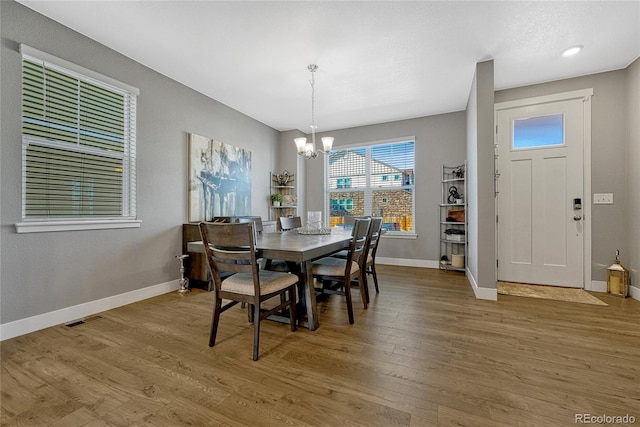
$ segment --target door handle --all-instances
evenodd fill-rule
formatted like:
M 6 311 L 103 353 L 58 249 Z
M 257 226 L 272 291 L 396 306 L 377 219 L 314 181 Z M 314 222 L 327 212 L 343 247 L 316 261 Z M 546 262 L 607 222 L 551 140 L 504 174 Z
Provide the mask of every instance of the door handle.
M 582 217 L 581 215 L 574 215 L 573 219 L 575 220 L 573 221 L 579 221 L 583 218 Z

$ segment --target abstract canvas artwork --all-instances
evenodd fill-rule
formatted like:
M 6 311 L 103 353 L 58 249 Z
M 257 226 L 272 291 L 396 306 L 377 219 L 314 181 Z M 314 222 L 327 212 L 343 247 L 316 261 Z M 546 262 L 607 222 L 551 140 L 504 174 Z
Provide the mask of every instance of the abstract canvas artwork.
M 189 137 L 189 222 L 210 221 L 217 216 L 234 216 L 251 215 L 251 151 L 229 145 L 206 137 L 191 133 Z

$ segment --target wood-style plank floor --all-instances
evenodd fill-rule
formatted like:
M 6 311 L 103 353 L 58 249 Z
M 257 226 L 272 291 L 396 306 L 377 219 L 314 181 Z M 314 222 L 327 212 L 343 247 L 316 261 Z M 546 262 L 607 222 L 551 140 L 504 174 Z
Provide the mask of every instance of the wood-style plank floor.
M 499 295 L 499 302 L 476 300 L 465 276 L 428 269 L 379 266 L 381 294 L 374 296 L 368 310 L 364 310 L 354 289 L 356 324 L 349 325 L 343 299 L 335 294 L 319 304 L 321 327 L 315 333 L 302 328 L 292 333 L 287 325 L 266 321 L 262 329 L 259 361 L 252 362 L 252 325 L 247 322 L 246 312 L 236 307 L 222 315 L 217 346 L 207 347 L 213 294 L 197 290 L 183 298 L 175 292 L 105 312 L 76 327 L 58 326 L 1 342 L 1 426 L 12 426 L 426 426 L 574 426 L 575 414 L 621 416 L 630 413 L 640 425 L 640 302 L 595 293 L 610 306 L 601 306 Z

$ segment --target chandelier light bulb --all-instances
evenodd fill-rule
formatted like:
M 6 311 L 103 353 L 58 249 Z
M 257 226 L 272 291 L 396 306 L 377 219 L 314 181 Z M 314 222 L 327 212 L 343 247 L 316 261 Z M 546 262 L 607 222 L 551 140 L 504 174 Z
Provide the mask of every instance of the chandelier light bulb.
M 294 141 L 296 145 L 298 154 L 304 154 L 306 146 L 306 138 L 304 137 L 298 137 L 300 138 L 295 138 Z
M 329 153 L 331 151 L 334 139 L 333 137 L 322 137 L 321 139 L 323 146 L 323 150 L 321 150 L 325 153 Z

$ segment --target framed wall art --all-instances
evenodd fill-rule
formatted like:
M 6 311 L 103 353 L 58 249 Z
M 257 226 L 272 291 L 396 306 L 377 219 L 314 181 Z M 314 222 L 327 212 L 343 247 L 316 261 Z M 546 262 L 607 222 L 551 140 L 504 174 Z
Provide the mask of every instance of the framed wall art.
M 189 222 L 209 221 L 218 216 L 236 216 L 251 215 L 251 152 L 247 150 L 223 143 L 210 138 L 191 133 L 189 133 Z

